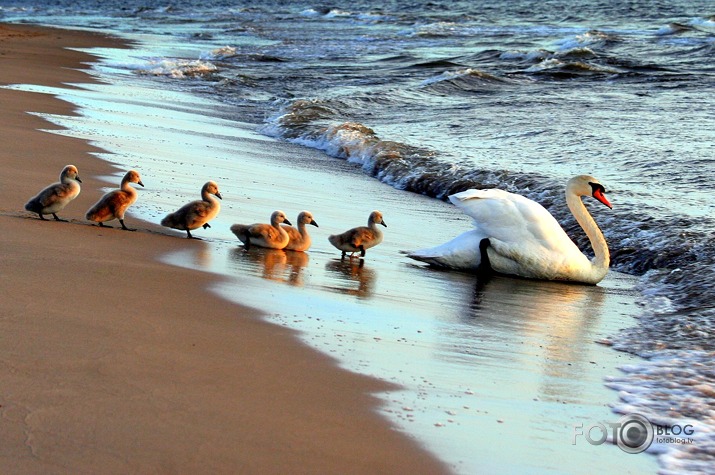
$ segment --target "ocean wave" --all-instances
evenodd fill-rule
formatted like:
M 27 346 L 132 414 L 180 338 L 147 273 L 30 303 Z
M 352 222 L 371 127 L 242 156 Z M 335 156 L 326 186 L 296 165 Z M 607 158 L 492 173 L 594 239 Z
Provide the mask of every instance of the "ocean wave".
M 450 71 L 446 71 L 434 77 L 424 80 L 420 85 L 420 89 L 445 94 L 454 94 L 462 92 L 470 92 L 468 93 L 480 92 L 484 93 L 492 91 L 501 90 L 500 85 L 509 84 L 509 80 L 472 68 L 464 68 Z
M 604 65 L 592 64 L 582 61 L 565 61 L 554 57 L 543 61 L 526 69 L 525 72 L 533 75 L 548 76 L 555 78 L 562 78 L 571 79 L 584 76 L 605 75 L 617 75 L 625 72 L 624 70 Z
M 597 30 L 591 30 L 584 33 L 569 37 L 556 42 L 559 50 L 563 51 L 577 49 L 587 47 L 593 48 L 610 46 L 615 43 L 622 41 L 621 37 L 618 35 Z
M 595 79 L 604 76 L 610 79 L 614 77 L 647 77 L 651 80 L 656 81 L 670 73 L 668 69 L 654 62 L 643 62 L 638 59 L 624 56 L 611 52 L 606 53 L 594 51 L 591 47 L 582 46 L 570 49 L 551 51 L 543 49 L 528 51 L 518 51 L 512 50 L 503 52 L 498 56 L 501 60 L 513 62 L 518 69 L 510 72 L 509 77 L 513 78 L 515 74 L 524 74 L 537 78 L 542 77 L 556 79 L 588 78 Z
M 686 32 L 693 30 L 692 26 L 680 23 L 671 23 L 667 25 L 660 28 L 656 33 L 657 36 L 664 36 L 680 34 Z
M 555 54 L 551 51 L 543 49 L 537 49 L 539 50 L 525 51 L 520 51 L 512 50 L 504 52 L 500 54 L 500 59 L 504 60 L 533 62 L 542 61 L 553 56 Z
M 216 65 L 208 61 L 202 60 L 170 59 L 153 59 L 144 64 L 124 65 L 127 69 L 132 69 L 138 74 L 154 76 L 164 76 L 172 78 L 203 77 L 216 73 L 219 69 Z
M 334 19 L 346 19 L 363 23 L 373 23 L 387 21 L 393 19 L 393 17 L 382 13 L 372 12 L 355 12 L 333 7 L 313 7 L 302 11 L 300 15 L 304 17 L 308 17 Z
M 239 53 L 235 47 L 227 46 L 219 48 L 211 50 L 212 51 L 202 53 L 199 58 L 202 61 L 221 61 L 238 56 Z
M 411 32 L 413 36 L 428 38 L 436 38 L 458 36 L 470 36 L 474 34 L 474 28 L 466 28 L 462 25 L 448 21 L 441 21 L 441 22 L 419 25 Z

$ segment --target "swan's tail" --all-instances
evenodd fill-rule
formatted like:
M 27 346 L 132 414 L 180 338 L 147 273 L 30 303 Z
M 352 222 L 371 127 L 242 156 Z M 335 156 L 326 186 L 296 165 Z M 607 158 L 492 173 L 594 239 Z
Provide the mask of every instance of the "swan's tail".
M 463 233 L 450 241 L 435 247 L 405 252 L 408 257 L 415 260 L 427 263 L 433 266 L 458 270 L 475 270 L 479 268 L 481 261 L 479 245 L 483 238 L 482 234 L 475 230 Z
M 452 268 L 449 264 L 449 259 L 445 259 L 441 256 L 432 256 L 423 254 L 423 250 L 419 250 L 417 251 L 402 251 L 408 257 L 414 260 L 427 263 L 431 266 L 443 268 Z

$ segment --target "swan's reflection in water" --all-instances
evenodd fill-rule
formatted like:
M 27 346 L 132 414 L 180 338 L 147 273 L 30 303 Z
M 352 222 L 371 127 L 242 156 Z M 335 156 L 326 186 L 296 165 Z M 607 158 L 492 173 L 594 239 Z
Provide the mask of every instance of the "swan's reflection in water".
M 535 281 L 498 276 L 477 281 L 472 298 L 460 314 L 459 321 L 445 327 L 443 337 L 453 345 L 442 355 L 448 359 L 476 362 L 493 370 L 497 368 L 506 372 L 513 371 L 512 377 L 531 379 L 538 388 L 538 397 L 551 400 L 580 399 L 584 380 L 589 377 L 589 367 L 593 364 L 595 340 L 605 337 L 596 331 L 607 310 L 604 306 L 607 290 L 600 287 L 556 282 Z
M 304 269 L 308 266 L 309 260 L 308 254 L 304 252 L 287 251 L 255 247 L 247 250 L 243 247 L 237 247 L 230 252 L 231 259 L 236 267 L 244 272 L 250 273 L 268 280 L 283 282 L 295 286 L 304 286 Z
M 365 266 L 364 259 L 335 259 L 326 263 L 325 267 L 328 272 L 328 278 L 336 283 L 333 285 L 326 285 L 327 290 L 334 290 L 345 294 L 357 296 L 359 298 L 370 298 L 374 292 L 377 273 L 369 267 Z

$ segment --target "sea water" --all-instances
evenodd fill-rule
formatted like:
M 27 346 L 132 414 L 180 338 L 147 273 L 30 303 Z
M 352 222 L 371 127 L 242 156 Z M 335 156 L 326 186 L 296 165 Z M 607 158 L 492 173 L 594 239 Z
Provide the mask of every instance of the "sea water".
M 355 202 L 366 187 L 375 199 L 356 219 L 378 206 L 448 224 L 441 226 L 387 219 L 394 240 L 370 253 L 389 262 L 404 246 L 412 226 L 426 226 L 431 233 L 427 245 L 440 243 L 470 224 L 442 201 L 450 194 L 468 188 L 498 187 L 530 197 L 546 206 L 584 250 L 588 244 L 562 202 L 563 184 L 572 175 L 589 172 L 605 184 L 614 212 L 590 207 L 610 243 L 613 269 L 636 278 L 637 321 L 611 335 L 598 335 L 619 351 L 645 357 L 604 376 L 617 413 L 638 412 L 663 425 L 696 423 L 698 444 L 653 445 L 663 470 L 709 471 L 715 457 L 713 406 L 713 269 L 713 205 L 709 198 L 713 168 L 715 19 L 708 2 L 431 2 L 341 3 L 329 5 L 203 1 L 149 6 L 141 2 L 83 2 L 81 11 L 65 2 L 1 2 L 0 19 L 95 29 L 137 40 L 134 51 L 106 51 L 100 72 L 127 95 L 96 89 L 70 99 L 82 104 L 85 122 L 77 119 L 68 132 L 88 137 L 115 154 L 110 159 L 155 173 L 155 190 L 143 194 L 137 209 L 154 219 L 183 198 L 194 177 L 171 173 L 174 155 L 182 168 L 219 180 L 234 180 L 235 169 L 253 178 L 256 188 L 288 183 L 298 173 L 313 172 L 321 185 L 326 174 L 335 180 L 336 203 Z M 498 422 L 466 424 L 458 407 L 424 403 L 421 417 L 414 416 L 416 405 L 404 401 L 416 394 L 476 394 L 475 386 L 436 377 L 511 353 L 497 351 L 510 333 L 501 326 L 493 348 L 463 336 L 495 329 L 465 318 L 481 310 L 482 299 L 467 276 L 428 272 L 401 261 L 376 268 L 335 261 L 326 248 L 317 247 L 303 266 L 271 253 L 257 253 L 258 264 L 223 242 L 215 242 L 200 256 L 169 256 L 170 260 L 222 270 L 255 291 L 255 305 L 308 335 L 327 334 L 317 344 L 352 369 L 367 371 L 412 387 L 401 399 L 384 409 L 409 432 L 416 433 L 464 472 L 480 457 L 458 454 L 447 440 L 463 441 L 477 432 L 522 440 L 521 448 L 543 438 L 541 453 L 555 440 Z M 428 375 L 395 375 L 370 358 L 403 353 L 414 337 L 417 350 L 406 351 L 405 360 L 417 353 L 437 355 L 451 364 Z M 366 331 L 340 331 L 341 322 L 324 323 L 332 315 L 355 315 L 355 305 L 369 307 L 373 320 Z M 265 278 L 300 281 L 311 290 L 292 297 L 290 290 L 265 290 Z M 531 301 L 572 293 L 521 283 Z M 270 306 L 265 291 L 303 302 L 294 312 Z M 244 213 L 249 195 L 225 203 L 226 220 Z M 436 320 L 429 304 L 418 299 L 405 308 L 405 298 L 429 294 L 443 311 Z M 277 204 L 265 198 L 251 202 L 257 220 Z M 451 334 L 450 351 L 448 359 L 434 347 L 437 335 Z M 422 318 L 433 328 L 400 333 L 406 314 L 412 326 Z M 393 352 L 383 349 L 386 337 L 408 340 Z M 528 467 L 548 467 L 537 456 L 524 456 Z M 340 208 L 321 219 L 327 224 L 343 218 Z M 606 281 L 600 288 L 618 294 L 621 283 Z M 407 287 L 390 305 L 395 281 Z M 458 426 L 467 427 L 460 435 L 433 432 Z M 308 183 L 290 183 L 294 197 Z M 199 145 L 212 153 L 181 153 Z M 386 301 L 384 315 L 376 310 L 375 300 Z M 574 300 L 594 298 L 592 288 Z M 230 297 L 232 283 L 217 290 Z M 499 397 L 481 396 L 498 407 Z M 535 333 L 548 339 L 553 329 Z M 235 164 L 241 154 L 254 157 Z M 560 424 L 572 424 L 571 413 Z

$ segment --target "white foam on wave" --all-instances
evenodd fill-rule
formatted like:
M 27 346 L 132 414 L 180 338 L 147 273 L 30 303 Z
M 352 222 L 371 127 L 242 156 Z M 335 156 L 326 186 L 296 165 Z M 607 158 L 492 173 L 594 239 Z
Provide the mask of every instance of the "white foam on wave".
M 495 76 L 483 72 L 477 69 L 471 68 L 466 68 L 452 71 L 446 71 L 437 76 L 424 80 L 420 85 L 424 87 L 433 84 L 445 81 L 448 81 L 461 78 L 477 78 L 489 81 L 503 81 L 503 80 Z
M 353 15 L 351 12 L 333 8 L 318 9 L 314 8 L 309 8 L 302 11 L 301 14 L 302 16 L 311 17 L 323 17 L 327 18 L 346 17 Z
M 172 59 L 154 59 L 143 65 L 136 65 L 130 68 L 141 74 L 156 76 L 164 76 L 174 78 L 196 77 L 212 73 L 218 70 L 218 67 L 210 62 L 202 60 Z
M 284 116 L 279 116 L 260 131 L 269 136 L 280 137 L 290 142 L 307 147 L 320 150 L 333 157 L 344 159 L 359 166 L 367 173 L 372 175 L 379 180 L 398 189 L 405 189 L 405 183 L 409 181 L 423 173 L 422 168 L 412 161 L 414 153 L 421 153 L 401 143 L 380 139 L 372 129 L 362 124 L 354 122 L 345 122 L 327 126 L 294 136 L 286 136 L 287 128 L 280 123 Z
M 229 46 L 223 46 L 225 47 L 218 48 L 211 51 L 202 53 L 199 58 L 202 61 L 218 61 L 227 59 L 238 55 L 237 48 Z
M 669 24 L 661 27 L 656 31 L 655 36 L 666 36 L 675 34 L 683 31 L 684 27 L 685 26 L 673 24 Z
M 351 162 L 363 165 L 367 164 L 375 154 L 375 148 L 380 141 L 372 130 L 360 124 L 351 122 L 346 122 L 342 124 L 328 127 L 320 134 L 307 137 L 306 136 L 300 137 L 294 140 L 295 143 L 325 151 L 328 154 L 332 156 L 345 159 Z
M 505 52 L 500 55 L 500 59 L 509 60 L 524 60 L 533 61 L 542 60 L 548 58 L 554 54 L 548 50 L 540 49 L 539 50 L 527 51 L 509 51 Z
M 614 38 L 603 32 L 597 31 L 590 31 L 562 39 L 556 42 L 556 46 L 562 51 L 598 45 Z
M 628 365 L 621 368 L 623 375 L 606 378 L 606 385 L 618 392 L 621 402 L 613 407 L 615 412 L 623 414 L 642 414 L 655 425 L 653 443 L 647 450 L 658 457 L 664 473 L 683 473 L 704 474 L 713 473 L 710 459 L 694 456 L 694 452 L 715 455 L 715 384 L 709 376 L 715 374 L 715 352 L 682 350 L 663 352 L 640 364 Z M 663 380 L 672 382 L 664 386 Z

